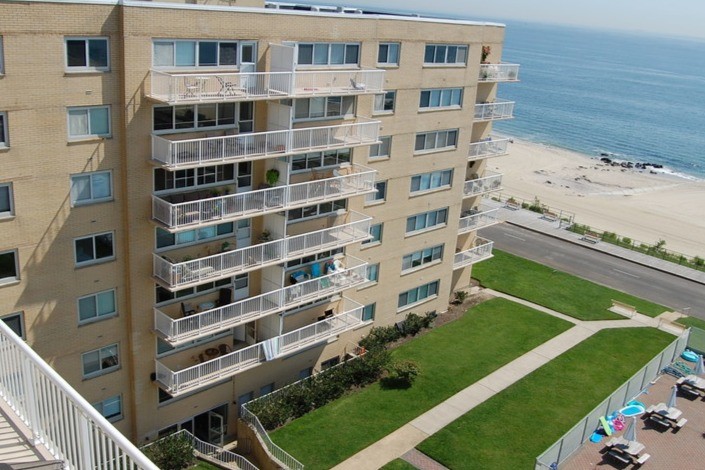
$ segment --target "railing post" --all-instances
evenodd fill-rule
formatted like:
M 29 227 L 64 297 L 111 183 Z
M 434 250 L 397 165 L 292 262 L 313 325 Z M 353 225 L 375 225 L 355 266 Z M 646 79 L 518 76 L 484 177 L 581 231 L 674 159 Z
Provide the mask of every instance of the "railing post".
M 25 395 L 24 405 L 27 412 L 27 418 L 29 422 L 29 427 L 32 432 L 32 438 L 31 445 L 34 446 L 39 445 L 41 438 L 39 431 L 39 415 L 37 407 L 38 403 L 36 396 L 33 375 L 33 368 L 30 358 L 26 356 L 21 356 L 21 364 L 24 391 Z
M 91 450 L 92 446 L 90 445 L 91 441 L 90 422 L 82 413 L 78 413 L 78 435 L 77 443 L 80 449 L 81 460 L 83 464 L 83 468 L 95 468 L 96 466 L 94 460 L 94 454 Z M 117 459 L 117 454 L 114 458 Z

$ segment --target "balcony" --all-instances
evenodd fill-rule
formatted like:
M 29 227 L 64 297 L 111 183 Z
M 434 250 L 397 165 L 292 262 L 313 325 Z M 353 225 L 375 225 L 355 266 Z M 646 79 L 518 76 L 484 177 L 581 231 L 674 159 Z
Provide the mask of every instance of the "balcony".
M 518 82 L 519 64 L 499 63 L 501 64 L 481 64 L 478 81 L 481 82 Z
M 477 237 L 474 243 L 474 247 L 468 250 L 456 253 L 454 259 L 453 269 L 460 269 L 474 264 L 492 257 L 493 242 L 488 240 Z
M 262 294 L 186 317 L 175 319 L 158 309 L 154 309 L 155 321 L 155 330 L 165 341 L 174 346 L 219 332 L 310 302 L 322 299 L 367 282 L 367 263 L 354 257 L 345 257 L 342 261 L 344 268 L 339 271 Z
M 367 119 L 359 119 L 358 121 L 341 125 L 282 130 L 181 140 L 173 140 L 152 134 L 152 158 L 155 163 L 171 170 L 215 164 L 257 160 L 313 151 L 320 151 L 368 145 L 378 143 L 380 122 Z
M 515 102 L 498 99 L 490 103 L 479 103 L 475 104 L 474 119 L 476 121 L 492 121 L 509 119 L 513 118 L 513 111 Z
M 174 203 L 174 196 L 170 197 L 171 201 L 157 196 L 152 197 L 152 209 L 153 219 L 159 222 L 171 231 L 209 224 L 214 224 L 306 206 L 374 192 L 374 181 L 376 171 L 360 165 L 354 165 L 333 172 L 333 177 L 313 181 L 258 190 L 244 193 L 213 197 L 186 202 Z M 200 191 L 185 194 L 177 194 L 180 200 L 191 195 L 198 198 Z
M 464 187 L 463 198 L 471 197 L 502 189 L 501 184 L 502 174 L 495 173 L 490 171 L 486 171 L 484 176 L 480 178 L 476 178 L 465 181 Z
M 199 73 L 195 74 L 171 73 L 153 70 L 150 73 L 151 88 L 148 96 L 153 100 L 170 105 L 203 102 L 229 102 L 280 99 L 319 96 L 329 96 L 375 94 L 383 92 L 385 71 L 380 69 L 363 69 L 359 70 L 337 70 L 278 72 L 216 73 Z
M 345 223 L 328 228 L 295 236 L 288 237 L 240 249 L 225 252 L 193 260 L 175 263 L 158 255 L 153 254 L 153 274 L 157 281 L 170 291 L 181 289 L 251 271 L 323 251 L 341 247 L 370 238 L 369 229 L 371 218 L 352 211 L 345 216 Z
M 489 209 L 491 210 L 477 211 L 468 211 L 468 214 L 462 214 L 459 220 L 459 226 L 458 235 L 463 234 L 493 225 L 500 222 L 498 215 L 499 209 Z
M 264 362 L 284 357 L 302 350 L 325 342 L 347 331 L 367 323 L 362 320 L 363 305 L 343 297 L 340 307 L 341 313 L 288 333 L 269 339 L 179 371 L 173 371 L 159 361 L 156 361 L 156 379 L 160 386 L 173 396 L 176 396 L 206 387 L 235 375 L 240 372 L 250 369 Z
M 468 161 L 473 161 L 486 158 L 502 156 L 508 154 L 508 144 L 511 139 L 505 138 L 499 139 L 491 138 L 487 140 L 477 142 L 470 143 L 468 155 Z

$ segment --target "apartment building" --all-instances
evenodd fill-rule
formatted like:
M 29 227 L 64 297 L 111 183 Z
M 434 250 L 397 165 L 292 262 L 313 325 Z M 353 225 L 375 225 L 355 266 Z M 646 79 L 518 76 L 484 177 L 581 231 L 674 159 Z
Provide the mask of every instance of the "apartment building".
M 494 120 L 512 118 L 514 103 L 498 99 L 499 83 L 517 81 L 518 65 L 501 63 L 504 27 L 499 24 L 390 15 L 266 8 L 262 0 L 220 2 L 70 1 L 3 2 L 0 15 L 0 316 L 127 437 L 140 444 L 173 430 L 186 429 L 215 444 L 234 432 L 239 405 L 351 357 L 372 326 L 397 324 L 410 313 L 445 312 L 454 291 L 469 286 L 472 265 L 491 256 L 492 242 L 477 237 L 477 229 L 496 222 L 495 214 L 482 208 L 482 196 L 501 188 L 501 176 L 485 170 L 489 158 L 506 154 L 507 140 L 490 136 Z

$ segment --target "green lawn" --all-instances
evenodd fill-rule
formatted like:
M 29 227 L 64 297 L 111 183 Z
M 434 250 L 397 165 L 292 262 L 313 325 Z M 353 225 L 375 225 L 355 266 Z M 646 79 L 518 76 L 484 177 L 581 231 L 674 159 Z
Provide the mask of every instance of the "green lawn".
M 681 324 L 687 327 L 692 327 L 701 329 L 705 331 L 705 321 L 695 317 L 684 317 L 677 320 L 677 323 Z
M 560 312 L 581 320 L 595 320 L 624 319 L 625 317 L 608 311 L 612 299 L 620 301 L 636 307 L 638 312 L 654 317 L 670 309 L 594 283 L 523 258 L 498 250 L 493 250 L 494 258 L 474 265 L 472 275 L 484 286 L 521 298 Z
M 401 459 L 395 459 L 382 467 L 382 470 L 415 470 L 416 467 L 405 461 Z
M 544 451 L 645 364 L 675 339 L 672 335 L 650 328 L 602 330 L 471 411 L 419 445 L 418 449 L 450 468 L 494 469 L 513 468 L 533 468 L 536 457 Z
M 503 299 L 493 299 L 471 309 L 461 318 L 431 331 L 393 350 L 393 358 L 415 360 L 421 368 L 421 374 L 410 389 L 382 389 L 378 383 L 344 397 L 296 420 L 271 434 L 272 439 L 304 464 L 307 469 L 328 469 L 385 436 L 449 397 L 523 354 L 571 327 L 570 323 Z

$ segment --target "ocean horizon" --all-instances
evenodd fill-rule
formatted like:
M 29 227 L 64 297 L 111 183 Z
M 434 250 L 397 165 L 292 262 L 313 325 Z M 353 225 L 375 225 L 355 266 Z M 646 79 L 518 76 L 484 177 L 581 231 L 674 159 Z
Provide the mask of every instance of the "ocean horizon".
M 559 147 L 594 157 L 606 154 L 615 159 L 664 165 L 663 171 L 693 179 L 705 179 L 705 105 L 705 41 L 696 38 L 690 39 L 521 22 L 508 20 L 503 55 L 503 62 L 520 63 L 519 83 L 500 84 L 498 98 L 516 101 L 515 119 L 495 123 L 495 130 L 501 134 L 536 143 Z

